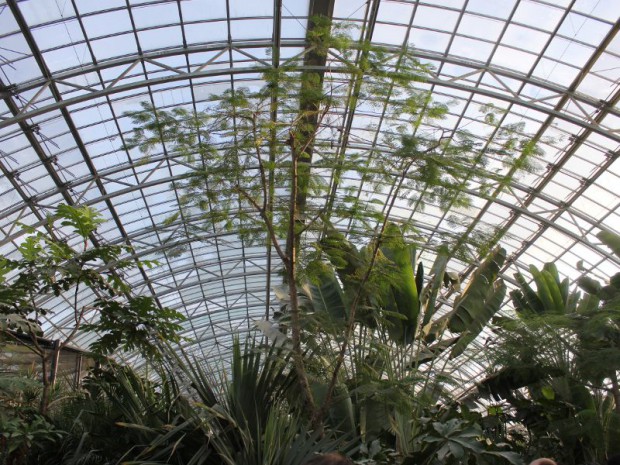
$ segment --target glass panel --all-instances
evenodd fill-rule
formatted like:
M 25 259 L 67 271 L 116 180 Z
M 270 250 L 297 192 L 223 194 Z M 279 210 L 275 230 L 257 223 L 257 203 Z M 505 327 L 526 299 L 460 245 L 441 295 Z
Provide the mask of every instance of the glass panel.
M 104 13 L 83 17 L 82 22 L 89 38 L 93 38 L 110 35 L 115 33 L 128 31 L 132 30 L 131 21 L 127 10 L 117 10 Z
M 513 21 L 518 22 L 549 31 L 552 31 L 556 28 L 560 21 L 564 12 L 562 8 L 535 2 L 531 0 L 521 0 L 514 14 Z
M 422 26 L 426 28 L 430 28 L 442 31 L 453 31 L 458 19 L 458 13 L 451 11 L 419 5 L 416 10 L 413 24 L 417 26 Z
M 179 21 L 179 11 L 176 3 L 164 3 L 162 4 L 156 4 L 152 5 L 135 7 L 131 9 L 136 28 L 145 28 L 155 26 L 159 26 L 178 23 Z
M 470 14 L 464 14 L 460 22 L 458 32 L 464 35 L 476 37 L 491 41 L 494 41 L 498 39 L 504 26 L 503 22 Z

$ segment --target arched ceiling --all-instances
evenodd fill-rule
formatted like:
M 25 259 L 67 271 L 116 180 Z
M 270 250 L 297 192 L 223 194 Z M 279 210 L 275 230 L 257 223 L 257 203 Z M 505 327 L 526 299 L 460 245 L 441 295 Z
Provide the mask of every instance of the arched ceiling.
M 179 209 L 179 196 L 168 187 L 187 171 L 183 161 L 160 150 L 145 161 L 136 153 L 122 148 L 132 126 L 124 112 L 135 111 L 144 100 L 160 108 L 182 105 L 201 109 L 210 95 L 245 86 L 260 87 L 263 73 L 306 51 L 308 18 L 318 13 L 332 17 L 335 23 L 352 23 L 354 40 L 361 35 L 396 52 L 411 43 L 419 60 L 435 69 L 423 87 L 431 89 L 436 100 L 450 103 L 450 113 L 443 123 L 446 131 L 464 128 L 483 134 L 486 124 L 478 108 L 491 104 L 504 111 L 504 123 L 523 122 L 526 131 L 540 139 L 545 153 L 536 161 L 539 171 L 520 176 L 495 196 L 482 196 L 473 190 L 473 208 L 446 212 L 431 206 L 423 210 L 403 205 L 394 213 L 396 219 L 414 218 L 430 244 L 437 232 L 466 236 L 478 231 L 501 230 L 510 261 L 503 272 L 509 281 L 515 270 L 556 260 L 561 273 L 577 279 L 576 263 L 581 259 L 586 272 L 605 279 L 619 263 L 594 236 L 602 228 L 620 232 L 619 202 L 620 84 L 620 3 L 615 0 L 270 0 L 141 0 L 0 0 L 0 238 L 4 255 L 14 255 L 21 236 L 17 222 L 37 226 L 60 203 L 92 205 L 104 214 L 106 222 L 99 231 L 102 240 L 128 243 L 139 257 L 159 259 L 160 266 L 127 276 L 137 292 L 156 296 L 159 303 L 187 313 L 186 335 L 193 340 L 192 347 L 207 359 L 221 359 L 229 354 L 231 334 L 245 331 L 270 310 L 277 263 L 264 248 L 247 244 L 233 233 L 208 233 L 202 241 L 188 241 L 188 252 L 180 256 L 165 255 L 170 235 L 193 219 L 185 216 L 170 225 L 163 220 Z M 335 150 L 375 151 L 385 125 L 381 113 L 359 104 L 353 112 L 344 107 L 333 111 Z M 301 68 L 321 69 L 326 83 L 348 83 L 338 56 L 332 53 L 323 64 L 306 60 Z M 59 298 L 55 317 L 49 323 L 50 337 L 65 330 L 70 310 Z M 470 259 L 452 260 L 449 268 L 466 276 L 478 258 L 473 248 Z M 433 248 L 428 246 L 421 259 L 433 262 Z M 88 336 L 76 342 L 87 346 Z

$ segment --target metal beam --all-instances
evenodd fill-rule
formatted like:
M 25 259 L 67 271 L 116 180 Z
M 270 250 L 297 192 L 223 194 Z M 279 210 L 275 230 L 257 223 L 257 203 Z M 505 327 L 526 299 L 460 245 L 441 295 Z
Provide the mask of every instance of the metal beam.
M 228 67 L 212 70 L 202 69 L 198 71 L 180 72 L 171 75 L 146 79 L 119 85 L 115 82 L 105 88 L 50 103 L 40 102 L 37 108 L 30 108 L 6 119 L 0 121 L 0 129 L 30 118 L 91 100 L 122 92 L 180 81 L 216 76 L 249 74 L 261 73 L 271 69 L 271 66 L 256 66 L 258 67 L 232 69 Z M 540 99 L 528 99 L 508 92 L 504 93 L 466 83 L 460 83 L 453 77 L 440 77 L 434 76 L 428 78 L 427 83 L 486 96 L 522 106 L 563 120 L 576 125 L 587 128 L 620 143 L 620 135 L 598 125 L 584 120 L 582 115 L 574 116 L 542 104 Z M 609 114 L 620 116 L 620 111 L 612 106 L 600 101 L 538 79 L 507 71 L 502 68 L 446 55 L 439 57 L 435 53 L 416 50 L 416 56 L 429 59 L 440 59 L 445 62 L 469 67 L 481 73 L 486 71 L 514 79 L 558 93 L 557 97 L 569 97 L 577 102 L 599 108 L 603 105 Z M 303 72 L 323 72 L 328 69 L 323 66 L 300 65 L 299 70 Z M 349 72 L 344 67 L 340 68 L 331 66 L 328 71 L 345 75 Z M 39 84 L 43 86 L 49 86 L 51 79 Z M 132 65 L 143 58 L 133 57 Z M 221 46 L 219 50 L 227 50 Z M 463 77 L 468 77 L 468 72 Z
M 229 50 L 228 43 L 216 43 L 203 45 L 172 48 L 163 51 L 145 52 L 141 55 L 133 55 L 83 66 L 75 69 L 51 74 L 49 79 L 44 78 L 21 83 L 15 86 L 13 93 L 19 93 L 40 88 L 49 84 L 50 81 L 63 81 L 91 73 L 98 73 L 106 69 L 125 66 L 132 68 L 139 62 L 155 62 L 159 59 L 185 55 L 200 54 L 208 52 L 216 52 L 214 58 Z M 580 93 L 570 92 L 568 88 L 559 85 L 553 82 L 530 76 L 499 66 L 493 66 L 487 63 L 457 56 L 441 54 L 433 51 L 415 48 L 415 55 L 421 59 L 451 64 L 482 71 L 491 71 L 496 75 L 524 82 L 556 94 L 568 94 L 577 101 L 593 106 L 600 106 L 600 100 Z M 272 48 L 277 45 L 271 40 L 264 40 L 260 41 L 233 41 L 232 45 L 237 49 L 257 49 Z M 306 45 L 304 40 L 292 40 L 280 39 L 280 48 L 302 48 Z M 387 52 L 398 53 L 400 49 L 394 46 L 385 45 Z M 611 109 L 616 115 L 620 115 L 620 109 Z M 93 91 L 102 89 L 91 89 Z

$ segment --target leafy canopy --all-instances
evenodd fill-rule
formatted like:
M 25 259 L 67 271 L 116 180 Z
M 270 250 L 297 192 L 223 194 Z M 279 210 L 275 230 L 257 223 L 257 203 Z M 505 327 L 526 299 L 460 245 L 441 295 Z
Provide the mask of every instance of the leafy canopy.
M 328 225 L 344 218 L 350 221 L 350 229 L 365 234 L 381 222 L 391 198 L 397 198 L 401 204 L 423 208 L 428 202 L 445 208 L 466 207 L 471 203 L 468 190 L 477 189 L 489 196 L 493 186 L 509 180 L 513 171 L 531 169 L 531 159 L 538 151 L 536 144 L 522 133 L 524 127 L 517 125 L 498 126 L 502 113 L 492 106 L 482 109 L 488 116 L 489 140 L 482 139 L 464 129 L 443 131 L 440 122 L 449 113 L 449 105 L 432 99 L 430 92 L 419 85 L 431 75 L 433 69 L 417 61 L 411 48 L 395 52 L 363 42 L 351 41 L 346 29 L 334 27 L 324 18 L 316 18 L 308 37 L 310 54 L 336 61 L 325 71 L 313 69 L 302 71 L 304 56 L 295 58 L 263 74 L 265 84 L 259 88 L 235 88 L 211 97 L 201 109 L 180 106 L 162 110 L 143 102 L 141 110 L 128 114 L 134 124 L 133 134 L 127 140 L 127 148 L 140 150 L 145 161 L 163 152 L 188 168 L 183 178 L 174 182 L 172 187 L 181 194 L 181 211 L 173 213 L 165 223 L 170 226 L 184 219 L 191 235 L 200 238 L 211 232 L 237 232 L 243 238 L 263 243 L 286 237 L 290 221 L 295 221 L 296 235 L 322 233 Z M 383 114 L 383 126 L 373 147 L 358 147 L 353 135 L 338 132 L 341 107 L 352 113 L 371 111 Z M 297 189 L 295 218 L 290 218 L 291 189 Z M 361 184 L 369 195 L 359 194 Z M 379 128 L 370 125 L 368 129 L 374 132 Z
M 159 307 L 152 297 L 133 296 L 129 285 L 119 274 L 136 266 L 150 266 L 152 262 L 140 262 L 126 258 L 133 251 L 126 245 L 93 243 L 96 228 L 105 221 L 95 209 L 85 206 L 78 207 L 60 204 L 45 225 L 47 230 L 23 226 L 27 235 L 19 246 L 20 260 L 0 256 L 0 332 L 3 337 L 19 342 L 12 331 L 30 336 L 32 349 L 42 357 L 47 357 L 36 341 L 42 334 L 43 319 L 51 316 L 55 309 L 47 306 L 62 294 L 73 309 L 69 331 L 60 346 L 68 344 L 80 330 L 97 332 L 103 335 L 91 346 L 94 351 L 108 356 L 117 349 L 138 350 L 147 356 L 157 356 L 158 350 L 154 343 L 159 337 L 174 342 L 182 341 L 178 333 L 182 328 L 178 323 L 185 317 L 171 309 Z M 59 238 L 64 232 L 61 227 L 66 227 L 80 239 L 76 245 L 71 245 L 70 239 Z M 81 293 L 85 289 L 89 289 L 94 299 L 82 301 Z

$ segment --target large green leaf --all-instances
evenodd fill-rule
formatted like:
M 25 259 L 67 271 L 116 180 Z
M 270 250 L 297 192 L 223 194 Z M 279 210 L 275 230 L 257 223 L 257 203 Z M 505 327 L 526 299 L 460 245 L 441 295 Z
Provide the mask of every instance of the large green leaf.
M 430 321 L 435 312 L 436 306 L 436 298 L 443 282 L 443 277 L 449 258 L 446 248 L 440 249 L 430 272 L 431 280 L 429 286 L 424 291 L 421 298 L 423 313 L 422 327 L 426 326 Z M 419 287 L 417 291 L 421 291 Z
M 530 286 L 524 276 L 520 273 L 516 273 L 514 276 L 520 288 L 513 290 L 510 294 L 517 313 L 526 312 L 542 313 L 544 310 L 544 305 L 534 289 Z
M 597 234 L 597 238 L 598 238 L 607 246 L 611 249 L 616 256 L 620 257 L 620 235 L 609 231 L 602 230 Z
M 351 287 L 358 282 L 361 275 L 360 271 L 363 267 L 363 261 L 360 252 L 347 240 L 343 234 L 330 227 L 321 242 L 322 248 L 339 277 L 345 288 Z
M 451 347 L 458 342 L 461 338 L 461 336 L 451 337 L 453 338 L 442 339 L 435 343 L 421 349 L 412 360 L 414 366 L 418 366 L 425 363 L 429 362 L 433 360 L 442 353 L 446 350 Z
M 323 268 L 319 276 L 315 277 L 314 282 L 304 282 L 303 289 L 305 293 L 312 305 L 313 312 L 322 312 L 336 319 L 345 319 L 347 315 L 347 310 L 345 306 L 344 293 L 332 268 Z
M 383 244 L 380 250 L 386 258 L 392 262 L 394 267 L 392 284 L 390 285 L 391 295 L 387 295 L 386 306 L 388 310 L 396 312 L 405 318 L 399 319 L 390 319 L 392 324 L 389 330 L 391 337 L 397 342 L 410 344 L 415 336 L 420 308 L 420 303 L 414 270 L 416 251 L 414 247 L 406 243 L 401 230 L 396 224 L 390 223 L 386 228 Z
M 515 366 L 502 367 L 499 371 L 490 375 L 478 384 L 478 389 L 482 392 L 491 396 L 497 400 L 510 397 L 511 391 L 534 384 L 547 379 L 551 376 L 556 376 L 565 374 L 562 370 L 534 365 Z
M 536 286 L 536 291 L 528 284 L 526 278 L 520 273 L 514 274 L 520 289 L 513 290 L 510 294 L 517 313 L 524 319 L 534 315 L 547 315 L 551 314 L 562 315 L 570 314 L 577 311 L 577 307 L 580 303 L 581 297 L 578 292 L 569 292 L 569 278 L 561 280 L 556 266 L 552 263 L 545 263 L 542 270 L 533 265 L 529 268 Z M 593 280 L 588 277 L 583 277 L 579 280 L 579 284 L 587 288 Z
M 462 333 L 458 341 L 454 346 L 450 354 L 450 358 L 454 358 L 463 353 L 468 346 L 478 335 L 500 308 L 504 300 L 506 293 L 506 285 L 502 280 L 498 280 L 493 288 L 489 290 L 489 294 L 487 296 L 482 310 L 477 313 L 469 325 L 467 330 Z
M 562 307 L 562 303 L 558 301 L 557 296 L 559 294 L 559 290 L 547 272 L 543 270 L 539 270 L 536 266 L 530 264 L 530 270 L 537 288 L 537 293 L 544 306 L 544 311 L 548 313 L 561 313 L 563 309 Z
M 505 286 L 501 283 L 495 291 L 494 284 L 500 270 L 504 263 L 506 256 L 506 251 L 502 248 L 497 248 L 492 253 L 480 266 L 474 273 L 468 286 L 460 297 L 455 299 L 454 310 L 449 314 L 448 329 L 455 333 L 474 332 L 478 334 L 487 323 L 499 307 L 496 302 L 505 290 Z
M 96 230 L 99 225 L 105 222 L 105 221 L 101 214 L 93 208 L 86 206 L 78 207 L 61 204 L 57 206 L 56 218 L 60 219 L 63 226 L 67 226 L 73 228 L 74 232 L 78 234 L 83 238 L 86 238 Z

